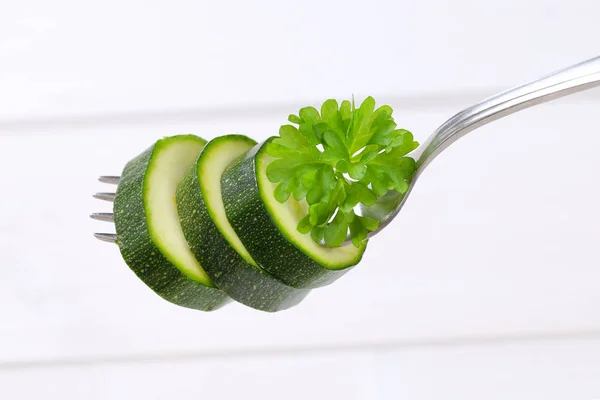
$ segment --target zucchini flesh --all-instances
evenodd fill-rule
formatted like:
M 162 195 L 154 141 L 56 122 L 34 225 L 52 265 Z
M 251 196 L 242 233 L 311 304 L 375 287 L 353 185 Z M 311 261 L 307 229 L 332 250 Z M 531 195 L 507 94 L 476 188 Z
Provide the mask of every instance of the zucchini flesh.
M 243 135 L 226 135 L 210 141 L 202 151 L 196 165 L 192 166 L 177 189 L 177 203 L 181 220 L 181 226 L 190 248 L 207 273 L 217 286 L 235 300 L 250 307 L 263 311 L 274 312 L 289 308 L 297 304 L 309 293 L 309 289 L 296 289 L 285 284 L 260 267 L 255 261 L 244 245 L 227 219 L 221 191 L 221 175 L 231 162 L 243 155 L 257 143 Z
M 143 282 L 157 294 L 170 302 L 184 307 L 207 311 L 215 310 L 232 301 L 225 293 L 217 288 L 198 262 L 189 248 L 181 230 L 175 199 L 175 191 L 184 175 L 196 159 L 207 141 L 192 135 L 180 135 L 159 140 L 152 146 L 129 162 L 124 168 L 116 194 L 114 206 L 114 217 L 117 235 L 117 244 L 126 263 Z
M 307 234 L 302 234 L 297 231 L 297 226 L 302 217 L 307 214 L 307 206 L 304 201 L 298 202 L 291 196 L 283 205 L 274 198 L 275 185 L 269 181 L 266 175 L 266 168 L 273 159 L 266 153 L 266 146 L 274 137 L 261 144 L 257 145 L 225 170 L 222 177 L 222 196 L 227 217 L 231 225 L 253 258 L 261 267 L 290 286 L 298 288 L 314 288 L 328 285 L 347 272 L 360 261 L 367 245 L 366 241 L 359 249 L 351 244 L 334 248 L 328 248 L 317 243 Z

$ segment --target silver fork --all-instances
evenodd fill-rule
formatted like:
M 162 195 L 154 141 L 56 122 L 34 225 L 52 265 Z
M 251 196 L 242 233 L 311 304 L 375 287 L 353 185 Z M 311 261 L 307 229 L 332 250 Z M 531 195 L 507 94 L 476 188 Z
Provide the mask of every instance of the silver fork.
M 468 133 L 484 125 L 527 108 L 600 85 L 600 56 L 588 60 L 550 74 L 533 81 L 497 94 L 456 114 L 444 123 L 427 139 L 425 143 L 408 155 L 417 161 L 417 170 L 410 184 L 407 192 L 403 195 L 390 191 L 371 207 L 361 206 L 360 213 L 380 221 L 378 229 L 369 233 L 368 238 L 372 237 L 383 230 L 396 216 L 404 205 L 418 178 L 434 158 L 456 141 Z M 349 244 L 349 239 L 343 244 Z
M 113 213 L 93 213 L 89 216 L 93 219 L 101 221 L 110 222 L 114 222 L 114 218 Z M 117 238 L 116 234 L 110 233 L 95 233 L 94 236 L 99 240 L 111 243 L 115 243 Z M 111 192 L 101 192 L 93 195 L 93 197 L 105 201 L 114 202 L 115 197 L 115 193 Z M 118 185 L 120 181 L 120 176 L 101 176 L 98 181 L 109 184 Z
M 600 85 L 600 56 L 588 60 L 550 74 L 536 80 L 500 93 L 495 95 L 461 111 L 442 124 L 417 150 L 409 155 L 417 161 L 417 169 L 407 191 L 404 195 L 391 191 L 380 199 L 375 205 L 358 210 L 360 214 L 374 218 L 380 221 L 378 229 L 369 233 L 369 239 L 383 230 L 396 216 L 405 203 L 419 176 L 434 158 L 456 141 L 468 133 L 484 125 L 527 108 Z M 95 237 L 103 241 L 116 243 L 116 234 L 108 233 L 94 233 Z M 103 221 L 113 222 L 113 213 L 93 213 L 90 218 Z M 115 193 L 95 193 L 94 198 L 114 202 Z M 116 176 L 101 176 L 99 180 L 105 183 L 118 185 L 120 177 Z M 349 239 L 343 244 L 350 244 Z

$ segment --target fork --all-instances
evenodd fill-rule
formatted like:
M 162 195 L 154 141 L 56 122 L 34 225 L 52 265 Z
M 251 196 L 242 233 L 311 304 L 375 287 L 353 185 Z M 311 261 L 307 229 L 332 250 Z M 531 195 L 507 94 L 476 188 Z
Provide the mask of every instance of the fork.
M 114 218 L 113 213 L 93 213 L 89 216 L 93 219 L 101 221 L 110 222 L 114 222 Z M 112 233 L 95 233 L 94 236 L 99 240 L 111 243 L 116 243 L 117 235 Z M 107 192 L 101 192 L 93 195 L 94 198 L 110 202 L 114 202 L 115 197 L 117 193 Z M 109 184 L 118 185 L 120 181 L 120 176 L 101 176 L 98 181 Z
M 369 233 L 368 238 L 372 237 L 383 230 L 398 214 L 413 189 L 418 178 L 431 161 L 452 144 L 468 133 L 484 125 L 527 108 L 595 87 L 600 85 L 600 56 L 598 56 L 557 71 L 530 82 L 499 93 L 459 112 L 438 127 L 425 143 L 408 155 L 416 161 L 417 168 L 405 195 L 390 191 L 370 207 L 361 206 L 359 212 L 362 216 L 366 216 L 379 220 L 378 229 Z M 349 244 L 350 240 L 346 240 L 343 244 Z
M 431 161 L 456 141 L 477 128 L 521 110 L 600 85 L 600 56 L 598 56 L 542 77 L 538 79 L 502 92 L 480 102 L 459 112 L 445 122 L 427 139 L 425 143 L 408 156 L 416 159 L 417 169 L 405 195 L 390 191 L 373 205 L 369 207 L 361 206 L 359 214 L 377 219 L 380 223 L 378 229 L 369 233 L 368 238 L 372 237 L 383 230 L 396 216 L 404 205 L 418 178 Z M 108 242 L 115 243 L 117 238 L 116 234 L 106 233 L 94 233 L 97 239 Z M 102 221 L 113 222 L 113 213 L 92 213 L 91 218 Z M 120 177 L 116 176 L 101 176 L 99 180 L 105 183 L 118 185 Z M 115 193 L 95 193 L 94 198 L 109 201 L 114 201 Z M 349 239 L 343 244 L 350 244 Z

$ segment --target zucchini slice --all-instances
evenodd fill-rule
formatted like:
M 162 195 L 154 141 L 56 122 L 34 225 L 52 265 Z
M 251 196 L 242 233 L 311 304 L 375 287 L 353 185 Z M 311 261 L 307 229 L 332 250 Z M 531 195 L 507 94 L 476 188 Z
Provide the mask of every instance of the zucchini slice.
M 176 189 L 184 175 L 195 162 L 206 141 L 193 135 L 180 135 L 159 140 L 145 151 L 127 163 L 123 171 L 114 202 L 114 217 L 117 235 L 117 244 L 126 263 L 141 280 L 158 295 L 170 302 L 184 307 L 206 311 L 215 310 L 232 301 L 225 293 L 218 289 L 192 254 L 182 232 L 175 200 Z
M 191 167 L 179 186 L 176 197 L 183 231 L 192 252 L 218 287 L 235 300 L 250 307 L 263 311 L 274 312 L 289 308 L 299 303 L 311 291 L 307 289 L 298 289 L 288 286 L 268 273 L 257 264 L 231 226 L 227 218 L 221 194 L 221 175 L 231 162 L 242 156 L 257 143 L 251 139 L 241 135 L 227 135 L 211 140 L 202 151 L 196 164 Z M 257 220 L 248 220 L 252 226 L 257 226 Z M 245 185 L 241 180 L 238 184 Z
M 274 276 L 289 285 L 298 288 L 316 288 L 330 284 L 359 263 L 366 248 L 366 241 L 359 249 L 351 244 L 339 247 L 331 248 L 318 244 L 307 234 L 303 234 L 297 231 L 298 222 L 309 212 L 305 201 L 296 201 L 292 196 L 283 204 L 278 202 L 274 196 L 275 185 L 268 180 L 266 173 L 267 166 L 274 159 L 266 153 L 266 146 L 274 137 L 256 146 L 227 168 L 222 177 L 222 195 L 227 218 L 243 244 L 258 264 Z

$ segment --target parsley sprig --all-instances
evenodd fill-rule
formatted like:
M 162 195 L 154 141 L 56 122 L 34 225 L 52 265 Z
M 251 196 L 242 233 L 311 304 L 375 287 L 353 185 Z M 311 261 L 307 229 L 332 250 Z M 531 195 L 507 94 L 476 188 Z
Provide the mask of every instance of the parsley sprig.
M 329 99 L 322 104 L 320 112 L 313 107 L 301 108 L 298 115 L 290 115 L 288 120 L 295 125 L 282 125 L 279 131 L 279 136 L 268 143 L 267 153 L 276 159 L 267 166 L 267 177 L 272 182 L 277 184 L 274 195 L 279 202 L 284 203 L 292 196 L 298 201 L 305 199 L 308 204 L 308 214 L 298 223 L 297 230 L 302 233 L 310 233 L 314 241 L 319 242 L 323 240 L 328 247 L 340 246 L 347 237 L 349 232 L 353 245 L 359 248 L 369 232 L 378 228 L 378 220 L 355 215 L 354 208 L 360 203 L 369 207 L 390 190 L 404 194 L 416 168 L 414 160 L 406 155 L 418 146 L 410 132 L 404 129 L 398 129 L 392 115 L 392 108 L 386 105 L 375 108 L 375 100 L 368 96 L 357 109 L 353 101 L 344 100 L 339 106 L 337 100 Z

